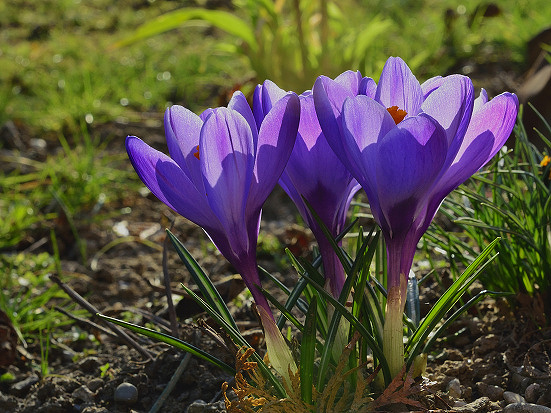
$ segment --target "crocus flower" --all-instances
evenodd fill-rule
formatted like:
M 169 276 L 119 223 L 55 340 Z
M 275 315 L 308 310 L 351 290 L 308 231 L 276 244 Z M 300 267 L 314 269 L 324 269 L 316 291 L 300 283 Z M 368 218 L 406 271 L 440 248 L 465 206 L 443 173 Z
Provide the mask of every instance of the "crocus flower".
M 279 183 L 295 204 L 304 220 L 308 223 L 319 245 L 328 290 L 338 298 L 345 281 L 344 269 L 332 247 L 304 201 L 306 199 L 334 238 L 344 229 L 348 209 L 353 196 L 361 187 L 330 148 L 321 130 L 315 111 L 313 97 L 311 91 L 307 91 L 300 95 L 301 113 L 297 139 L 293 150 Z M 265 115 L 277 100 L 284 96 L 285 92 L 272 82 L 268 80 L 256 87 L 253 103 L 253 111 L 258 122 L 263 120 Z M 348 72 L 348 83 L 362 81 L 357 73 Z
M 418 241 L 427 229 L 444 198 L 490 160 L 502 146 L 512 131 L 518 110 L 518 100 L 514 94 L 504 93 L 489 101 L 485 90 L 475 101 L 472 83 L 466 76 L 455 75 L 433 78 L 421 85 L 401 58 L 388 58 L 373 96 L 361 95 L 345 98 L 341 107 L 334 103 L 342 100 L 342 93 L 329 78 L 319 77 L 313 89 L 316 110 L 322 129 L 332 148 L 366 192 L 374 218 L 381 227 L 387 247 L 387 313 L 383 334 L 385 355 L 392 373 L 397 375 L 403 363 L 402 318 L 407 280 Z M 338 92 L 336 99 L 330 95 L 336 88 Z
M 264 308 L 269 316 L 273 317 L 266 299 L 256 288 L 260 283 L 256 260 L 256 250 L 262 205 L 277 183 L 291 153 L 297 134 L 300 110 L 299 98 L 293 93 L 286 94 L 275 104 L 260 128 L 257 128 L 250 106 L 241 92 L 236 92 L 226 108 L 209 109 L 198 116 L 182 106 L 173 106 L 165 111 L 165 130 L 170 157 L 154 149 L 135 136 L 128 136 L 125 145 L 131 161 L 141 179 L 154 195 L 175 211 L 203 228 L 220 251 L 241 275 L 258 305 Z

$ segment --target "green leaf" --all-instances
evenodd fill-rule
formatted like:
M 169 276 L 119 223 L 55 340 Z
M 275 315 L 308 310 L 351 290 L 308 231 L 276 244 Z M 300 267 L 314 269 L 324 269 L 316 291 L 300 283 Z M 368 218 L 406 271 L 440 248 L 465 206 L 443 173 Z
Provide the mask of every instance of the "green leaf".
M 468 287 L 474 282 L 481 271 L 495 256 L 491 257 L 488 261 L 484 262 L 501 238 L 498 237 L 484 249 L 480 255 L 471 263 L 463 273 L 444 293 L 423 319 L 417 329 L 408 341 L 406 348 L 407 358 L 407 364 L 411 365 L 416 355 L 420 354 L 423 344 L 429 335 L 435 328 L 438 323 L 443 319 L 445 315 L 455 304 L 461 297 Z
M 111 323 L 119 325 L 135 332 L 159 341 L 163 342 L 187 352 L 204 360 L 220 368 L 230 374 L 235 375 L 235 369 L 206 352 L 186 342 L 166 334 L 120 320 L 97 313 L 96 316 Z
M 314 360 L 316 352 L 316 336 L 317 332 L 316 323 L 317 301 L 314 296 L 306 315 L 305 324 L 300 349 L 300 377 L 301 397 L 303 401 L 309 405 L 313 402 L 312 398 L 313 392 L 313 380 Z
M 181 242 L 174 235 L 171 231 L 167 229 L 167 233 L 178 254 L 199 288 L 209 306 L 216 310 L 219 315 L 225 320 L 225 322 L 231 325 L 233 329 L 238 331 L 238 328 L 224 301 L 215 287 L 209 278 L 204 272 L 200 266 Z
M 184 8 L 166 13 L 139 27 L 134 34 L 116 43 L 114 47 L 122 47 L 136 42 L 168 31 L 179 27 L 191 20 L 199 20 L 204 21 L 242 40 L 254 51 L 258 49 L 258 47 L 252 27 L 234 14 L 223 10 L 211 10 L 200 8 Z

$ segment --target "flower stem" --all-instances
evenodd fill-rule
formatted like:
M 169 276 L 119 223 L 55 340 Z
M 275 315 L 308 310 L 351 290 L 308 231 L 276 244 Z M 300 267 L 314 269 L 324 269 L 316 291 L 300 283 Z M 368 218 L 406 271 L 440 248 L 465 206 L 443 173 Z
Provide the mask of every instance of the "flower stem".
M 405 300 L 402 296 L 402 290 L 401 285 L 396 285 L 389 288 L 387 297 L 386 314 L 383 332 L 383 351 L 390 370 L 391 376 L 393 378 L 400 373 L 404 363 L 403 324 L 402 318 Z M 405 283 L 405 276 L 400 273 L 400 284 Z

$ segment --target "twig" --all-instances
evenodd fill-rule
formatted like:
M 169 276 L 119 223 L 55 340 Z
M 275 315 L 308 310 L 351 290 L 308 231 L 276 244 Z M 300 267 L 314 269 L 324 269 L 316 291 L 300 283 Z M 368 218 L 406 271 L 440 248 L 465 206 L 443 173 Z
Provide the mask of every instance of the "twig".
M 93 328 L 99 330 L 103 333 L 112 337 L 118 337 L 113 332 L 102 326 L 89 320 L 75 315 L 68 312 L 62 308 L 55 306 L 54 309 L 79 323 Z
M 188 364 L 191 357 L 191 353 L 186 353 L 175 372 L 171 378 L 171 379 L 163 391 L 150 410 L 149 413 L 157 413 L 161 408 L 164 403 L 176 385 Z
M 100 311 L 87 301 L 83 297 L 60 280 L 58 276 L 54 275 L 50 275 L 50 279 L 53 281 L 75 301 L 93 315 L 94 319 Z M 146 360 L 150 361 L 154 360 L 152 356 L 146 349 L 141 346 L 125 332 L 121 330 L 113 324 L 102 321 L 106 326 L 118 336 L 125 341 L 132 347 L 136 349 Z

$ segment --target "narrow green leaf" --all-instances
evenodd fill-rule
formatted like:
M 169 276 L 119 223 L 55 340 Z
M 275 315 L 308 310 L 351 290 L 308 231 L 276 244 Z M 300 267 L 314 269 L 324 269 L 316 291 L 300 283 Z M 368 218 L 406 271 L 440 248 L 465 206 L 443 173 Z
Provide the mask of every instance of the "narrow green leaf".
M 423 319 L 417 329 L 407 342 L 406 351 L 408 355 L 408 363 L 412 361 L 414 357 L 420 353 L 423 343 L 438 323 L 442 320 L 444 316 L 460 298 L 462 294 L 466 289 L 476 278 L 480 272 L 492 260 L 484 262 L 501 238 L 498 237 L 484 249 L 480 255 L 471 263 L 463 273 L 444 293 Z
M 187 352 L 208 362 L 220 368 L 233 376 L 236 372 L 234 368 L 221 361 L 212 355 L 186 342 L 172 336 L 130 323 L 97 313 L 96 316 L 111 323 L 119 325 L 135 332 L 172 346 Z
M 166 231 L 178 254 L 202 293 L 205 300 L 226 322 L 231 325 L 233 329 L 239 331 L 232 316 L 224 301 L 211 281 L 197 262 L 181 242 L 173 235 L 171 231 L 167 229 Z
M 141 26 L 130 36 L 116 43 L 114 47 L 121 47 L 168 31 L 179 27 L 191 20 L 202 20 L 244 41 L 254 52 L 258 47 L 253 29 L 250 25 L 232 13 L 221 10 L 212 10 L 200 8 L 183 8 L 166 13 Z
M 513 293 L 503 292 L 498 292 L 483 290 L 477 294 L 468 301 L 450 316 L 430 337 L 430 338 L 425 345 L 421 353 L 427 353 L 435 342 L 443 333 L 450 324 L 454 321 L 462 314 L 485 297 L 489 295 L 496 297 L 503 296 L 513 295 Z
M 314 296 L 306 315 L 305 324 L 300 349 L 300 377 L 301 397 L 303 401 L 309 405 L 312 405 L 313 385 L 314 379 L 313 377 L 314 365 L 317 328 L 316 327 L 317 300 Z

